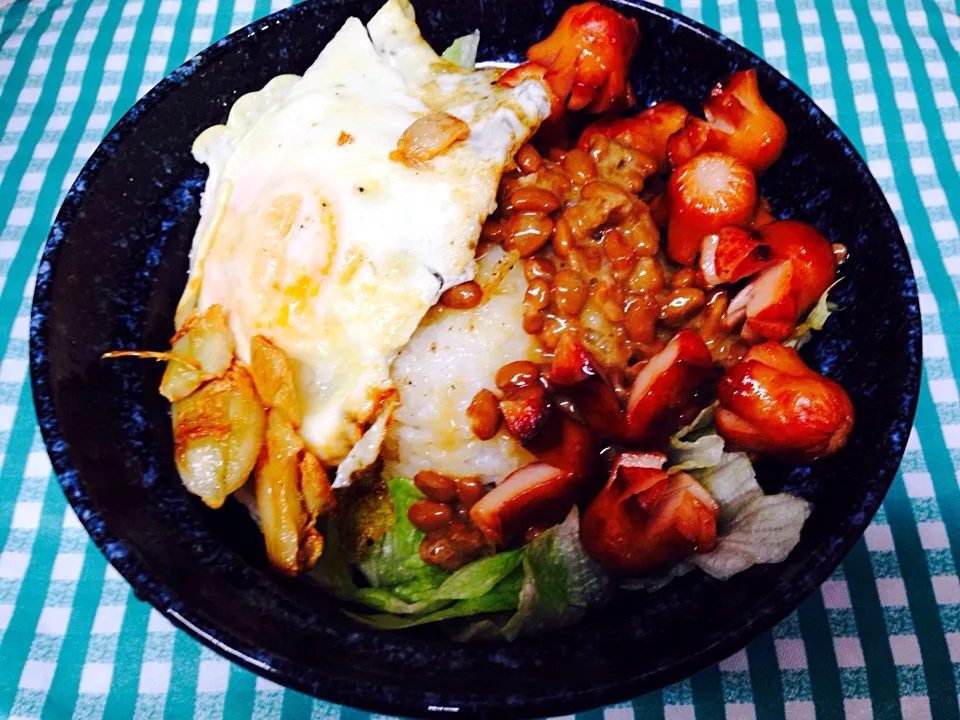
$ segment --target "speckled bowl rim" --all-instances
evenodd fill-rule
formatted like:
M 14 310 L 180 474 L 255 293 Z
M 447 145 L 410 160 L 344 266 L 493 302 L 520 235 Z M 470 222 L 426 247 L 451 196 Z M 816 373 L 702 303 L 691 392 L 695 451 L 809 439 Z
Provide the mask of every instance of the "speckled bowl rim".
M 140 113 L 164 101 L 187 77 L 215 63 L 225 53 L 230 53 L 237 42 L 298 12 L 295 4 L 237 30 L 190 59 L 151 89 L 107 134 L 79 174 L 62 205 L 48 239 L 39 265 L 30 322 L 30 371 L 34 401 L 41 432 L 63 491 L 89 535 L 114 567 L 132 587 L 136 597 L 151 604 L 178 627 L 223 656 L 260 675 L 287 686 L 337 703 L 383 712 L 423 715 L 423 696 L 398 689 L 392 702 L 383 701 L 381 692 L 365 693 L 363 685 L 348 687 L 303 681 L 291 664 L 276 657 L 268 665 L 236 649 L 244 644 L 229 627 L 222 627 L 196 616 L 174 593 L 152 579 L 149 570 L 127 550 L 121 539 L 112 534 L 93 504 L 83 492 L 56 417 L 51 390 L 51 366 L 47 345 L 48 320 L 52 302 L 52 271 L 73 218 L 83 203 L 87 184 L 111 158 L 114 148 L 138 119 Z M 554 715 L 583 710 L 627 699 L 658 685 L 668 685 L 732 654 L 784 618 L 825 581 L 861 536 L 882 502 L 896 472 L 889 469 L 870 483 L 881 491 L 864 498 L 858 514 L 862 521 L 847 524 L 833 548 L 810 558 L 805 564 L 801 582 L 778 586 L 764 602 L 764 611 L 715 642 L 654 673 L 655 683 L 648 677 L 621 681 L 558 697 L 546 694 L 526 700 L 521 710 L 482 704 L 461 708 L 460 715 L 493 714 L 497 717 Z M 897 229 L 891 250 L 906 269 L 911 267 L 902 234 L 881 190 L 858 152 L 836 125 L 802 90 L 755 54 L 714 31 L 675 12 L 638 0 L 614 0 L 613 5 L 629 6 L 690 30 L 728 51 L 742 53 L 755 64 L 769 67 L 793 92 L 809 101 L 811 111 L 819 115 L 828 133 L 837 133 L 857 168 Z M 894 437 L 888 439 L 890 457 L 902 458 L 918 401 L 921 365 L 921 325 L 915 285 L 911 269 L 905 278 L 914 289 L 904 300 L 908 331 L 910 369 L 903 379 L 902 394 L 907 410 L 896 420 Z

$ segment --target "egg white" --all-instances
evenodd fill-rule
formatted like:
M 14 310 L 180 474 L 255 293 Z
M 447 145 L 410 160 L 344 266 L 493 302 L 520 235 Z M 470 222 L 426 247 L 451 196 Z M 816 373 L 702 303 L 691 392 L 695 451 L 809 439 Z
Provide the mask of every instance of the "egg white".
M 373 434 L 350 459 L 351 468 L 375 455 L 386 421 L 374 424 L 383 412 L 393 412 L 396 390 L 390 375 L 390 365 L 444 289 L 473 277 L 474 253 L 482 222 L 495 208 L 499 175 L 551 109 L 546 89 L 531 79 L 512 89 L 496 87 L 497 69 L 465 71 L 441 59 L 422 38 L 406 0 L 389 0 L 365 28 L 357 18 L 349 19 L 302 78 L 290 75 L 275 77 L 261 90 L 237 99 L 226 124 L 209 128 L 194 141 L 193 154 L 211 170 L 201 205 L 201 221 L 194 240 L 188 284 L 177 312 L 178 326 L 191 311 L 219 303 L 225 309 L 241 361 L 248 362 L 251 337 L 265 334 L 292 359 L 304 414 L 300 433 L 310 449 L 328 466 L 341 463 L 372 424 Z M 403 131 L 418 118 L 438 109 L 456 116 L 470 125 L 470 137 L 416 169 L 388 159 Z

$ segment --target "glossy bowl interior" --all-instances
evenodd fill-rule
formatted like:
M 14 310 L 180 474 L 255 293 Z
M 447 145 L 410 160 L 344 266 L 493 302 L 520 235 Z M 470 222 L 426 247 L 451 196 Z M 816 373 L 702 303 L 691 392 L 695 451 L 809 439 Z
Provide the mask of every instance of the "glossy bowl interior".
M 835 296 L 843 308 L 804 352 L 807 360 L 845 385 L 859 416 L 848 446 L 836 457 L 809 467 L 760 466 L 760 480 L 768 490 L 790 489 L 812 499 L 815 510 L 794 553 L 781 565 L 756 567 L 725 583 L 692 573 L 653 595 L 636 594 L 562 632 L 506 644 L 453 644 L 431 627 L 391 634 L 353 623 L 310 580 L 281 578 L 267 570 L 257 529 L 235 502 L 211 512 L 181 487 L 173 464 L 168 408 L 156 390 L 162 367 L 148 362 L 101 362 L 98 356 L 111 348 L 165 348 L 185 273 L 206 170 L 190 157 L 190 142 L 206 126 L 224 121 L 231 102 L 280 73 L 303 71 L 349 15 L 372 16 L 380 0 L 309 0 L 236 32 L 173 73 L 126 115 L 90 159 L 63 205 L 40 265 L 32 321 L 31 364 L 36 404 L 45 440 L 66 494 L 93 538 L 138 594 L 214 649 L 280 683 L 341 703 L 405 715 L 426 715 L 447 707 L 489 716 L 558 714 L 620 700 L 672 681 L 731 653 L 787 614 L 834 569 L 874 514 L 896 472 L 913 415 L 919 377 L 920 328 L 914 279 L 895 220 L 868 170 L 836 127 L 794 86 L 743 48 L 665 10 L 638 4 L 616 3 L 617 9 L 638 19 L 643 37 L 631 73 L 640 106 L 671 96 L 695 109 L 710 86 L 736 68 L 756 67 L 763 95 L 786 120 L 791 135 L 784 156 L 763 178 L 760 186 L 778 213 L 803 219 L 852 250 Z M 513 60 L 552 27 L 564 4 L 537 0 L 414 0 L 421 30 L 436 48 L 479 26 L 482 60 Z

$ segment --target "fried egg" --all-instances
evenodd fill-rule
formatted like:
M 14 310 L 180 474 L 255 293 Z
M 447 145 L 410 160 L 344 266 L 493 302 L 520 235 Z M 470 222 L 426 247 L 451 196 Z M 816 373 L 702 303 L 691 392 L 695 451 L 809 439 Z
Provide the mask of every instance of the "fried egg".
M 440 58 L 422 38 L 407 0 L 389 0 L 366 26 L 351 17 L 302 77 L 283 75 L 236 101 L 225 124 L 209 128 L 194 141 L 193 154 L 210 168 L 191 254 L 190 277 L 176 314 L 178 327 L 193 310 L 220 304 L 226 313 L 240 360 L 248 363 L 251 338 L 261 333 L 291 358 L 304 417 L 299 431 L 310 450 L 330 467 L 344 462 L 369 428 L 370 433 L 346 465 L 353 467 L 373 459 L 397 399 L 390 365 L 445 289 L 472 278 L 475 271 L 474 253 L 483 220 L 495 209 L 499 176 L 551 109 L 547 89 L 534 79 L 512 88 L 497 87 L 498 69 L 467 71 Z M 469 126 L 469 136 L 435 157 L 412 167 L 391 158 L 401 136 L 417 119 L 438 111 L 457 117 Z

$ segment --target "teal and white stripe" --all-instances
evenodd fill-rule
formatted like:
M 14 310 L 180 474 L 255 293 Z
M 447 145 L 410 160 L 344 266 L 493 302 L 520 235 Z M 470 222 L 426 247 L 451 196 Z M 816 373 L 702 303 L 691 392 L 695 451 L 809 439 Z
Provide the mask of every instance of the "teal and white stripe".
M 924 328 L 924 374 L 918 413 L 900 474 L 873 525 L 833 576 L 790 617 L 738 653 L 686 680 L 620 706 L 579 714 L 578 720 L 745 718 L 960 718 L 960 583 L 957 572 L 960 548 L 960 398 L 955 374 L 960 360 L 960 122 L 960 16 L 953 0 L 670 0 L 664 4 L 720 30 L 759 54 L 806 90 L 846 133 L 866 158 L 901 223 L 918 279 Z M 0 717 L 100 718 L 267 717 L 368 720 L 368 714 L 312 700 L 255 677 L 196 643 L 138 600 L 94 547 L 61 496 L 36 428 L 27 375 L 28 316 L 36 259 L 62 197 L 99 140 L 128 107 L 180 63 L 227 33 L 288 4 L 280 0 L 0 0 L 0 479 Z

